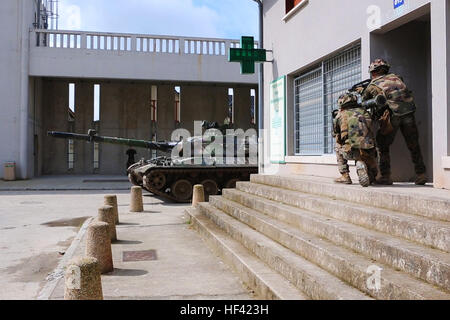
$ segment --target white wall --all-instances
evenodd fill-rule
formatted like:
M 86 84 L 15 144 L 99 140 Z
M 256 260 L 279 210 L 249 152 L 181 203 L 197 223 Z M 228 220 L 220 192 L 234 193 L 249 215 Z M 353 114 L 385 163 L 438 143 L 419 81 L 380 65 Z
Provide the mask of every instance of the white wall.
M 196 41 L 220 43 L 225 43 L 225 51 L 206 54 L 185 54 L 184 49 L 185 38 L 172 38 L 183 44 L 179 53 L 167 52 L 147 52 L 137 51 L 137 35 L 126 35 L 99 33 L 81 33 L 80 48 L 58 48 L 41 46 L 37 47 L 34 40 L 31 41 L 30 71 L 31 76 L 53 77 L 90 78 L 159 81 L 171 81 L 257 84 L 257 74 L 250 74 L 240 75 L 240 63 L 228 63 L 228 49 L 232 43 L 238 43 L 238 41 L 215 39 L 186 38 L 189 42 Z M 131 43 L 129 50 L 118 50 L 90 49 L 86 49 L 87 37 L 93 34 L 99 37 L 123 36 L 129 38 Z M 37 37 L 33 31 L 32 38 Z M 78 35 L 75 31 L 71 36 Z
M 428 70 L 422 70 L 431 83 L 425 78 L 423 86 L 429 88 L 432 92 L 424 93 L 420 100 L 425 105 L 432 101 L 433 147 L 433 176 L 436 186 L 450 188 L 450 171 L 442 166 L 445 161 L 450 165 L 448 154 L 450 143 L 448 138 L 450 134 L 448 103 L 449 96 L 448 69 L 447 31 L 449 27 L 448 20 L 449 0 L 406 0 L 402 10 L 394 10 L 393 1 L 379 0 L 303 0 L 307 3 L 289 18 L 285 20 L 285 0 L 264 0 L 264 42 L 266 49 L 273 50 L 274 63 L 265 63 L 265 128 L 269 128 L 269 88 L 270 82 L 284 75 L 288 76 L 288 149 L 292 156 L 293 144 L 293 96 L 292 91 L 293 77 L 306 70 L 318 62 L 351 44 L 360 41 L 362 52 L 362 80 L 370 77 L 367 71 L 373 54 L 383 53 L 377 45 L 371 42 L 371 35 L 382 35 L 422 16 L 431 10 L 431 50 L 425 50 L 425 55 L 431 56 L 431 69 L 428 62 Z M 328 176 L 328 170 L 312 169 L 320 166 L 310 164 L 327 162 L 322 159 L 304 159 L 292 157 L 288 159 L 297 165 L 295 171 Z M 367 24 L 371 16 L 378 7 L 382 30 L 370 29 Z M 431 137 L 422 140 L 424 153 L 431 152 Z M 431 112 L 429 111 L 426 122 L 431 124 Z M 408 155 L 405 161 L 411 162 Z M 270 142 L 266 141 L 266 149 Z M 413 86 L 419 87 L 417 83 Z M 424 108 L 430 110 L 429 106 Z
M 0 15 L 0 37 L 1 41 L 0 50 L 0 117 L 1 121 L 0 132 L 0 178 L 3 178 L 3 166 L 6 161 L 15 161 L 17 166 L 16 175 L 20 178 L 29 178 L 32 173 L 31 152 L 29 152 L 29 140 L 32 133 L 27 129 L 31 121 L 28 115 L 28 31 L 34 20 L 34 0 L 2 0 Z

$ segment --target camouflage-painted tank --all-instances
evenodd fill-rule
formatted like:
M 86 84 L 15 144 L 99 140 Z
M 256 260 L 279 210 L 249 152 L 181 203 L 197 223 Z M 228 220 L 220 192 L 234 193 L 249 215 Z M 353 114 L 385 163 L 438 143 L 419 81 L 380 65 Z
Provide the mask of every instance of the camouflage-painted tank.
M 141 187 L 158 196 L 178 202 L 191 202 L 193 185 L 200 184 L 204 185 L 206 199 L 211 195 L 220 194 L 223 188 L 234 188 L 237 181 L 249 181 L 250 175 L 259 172 L 256 162 L 257 142 L 256 136 L 245 138 L 223 134 L 223 141 L 213 141 L 223 147 L 223 155 L 213 153 L 209 155 L 191 156 L 195 154 L 193 149 L 200 146 L 204 148 L 209 145 L 210 141 L 206 141 L 201 137 L 192 137 L 179 142 L 155 142 L 151 141 L 98 136 L 95 130 L 89 130 L 88 135 L 63 132 L 48 132 L 48 135 L 57 138 L 80 140 L 89 142 L 118 144 L 133 147 L 156 150 L 168 154 L 149 160 L 142 159 L 129 167 L 127 171 L 129 180 L 133 184 Z M 217 129 L 225 133 L 227 126 L 220 126 L 216 123 L 203 122 L 204 129 Z M 227 150 L 225 142 L 229 141 L 234 140 L 234 150 Z M 250 158 L 250 154 L 254 154 L 254 158 Z M 191 152 L 185 152 L 189 148 Z

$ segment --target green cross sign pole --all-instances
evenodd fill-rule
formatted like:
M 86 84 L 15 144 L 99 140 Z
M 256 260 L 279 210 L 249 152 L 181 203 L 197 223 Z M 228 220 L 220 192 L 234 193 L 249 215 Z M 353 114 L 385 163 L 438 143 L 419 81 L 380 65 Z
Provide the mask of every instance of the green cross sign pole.
M 241 62 L 241 74 L 251 74 L 255 73 L 255 62 L 266 62 L 266 49 L 255 49 L 254 37 L 245 37 L 245 36 L 241 38 L 241 43 L 240 48 L 229 48 L 229 62 Z

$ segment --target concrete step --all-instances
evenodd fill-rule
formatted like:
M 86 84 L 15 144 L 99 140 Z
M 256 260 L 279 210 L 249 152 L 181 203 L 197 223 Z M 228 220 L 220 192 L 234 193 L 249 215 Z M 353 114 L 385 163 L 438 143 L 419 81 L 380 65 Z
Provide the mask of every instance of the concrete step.
M 305 259 L 246 225 L 207 203 L 201 203 L 198 207 L 202 213 L 210 219 L 233 238 L 241 243 L 250 251 L 258 257 L 272 269 L 278 272 L 298 288 L 312 299 L 327 300 L 362 300 L 371 299 L 370 297 L 354 288 Z
M 437 197 L 433 195 L 425 195 L 413 192 L 407 193 L 397 191 L 397 187 L 374 187 L 364 188 L 354 185 L 337 185 L 327 180 L 314 179 L 310 177 L 295 176 L 297 177 L 264 175 L 251 175 L 251 182 L 277 187 L 289 190 L 318 195 L 330 198 L 353 202 L 374 207 L 413 214 L 444 221 L 450 222 L 450 192 L 448 197 Z
M 237 219 L 315 264 L 362 291 L 377 299 L 394 300 L 418 299 L 441 300 L 450 300 L 450 294 L 438 289 L 431 285 L 410 276 L 402 272 L 396 271 L 386 265 L 378 263 L 352 251 L 336 245 L 326 240 L 299 230 L 299 229 L 228 199 L 231 195 L 229 190 L 226 190 L 224 197 L 210 197 L 210 204 Z M 371 267 L 381 268 L 381 282 L 379 288 L 367 285 L 368 278 L 372 275 L 369 271 Z
M 413 276 L 440 287 L 450 292 L 450 254 L 387 234 L 365 228 L 281 203 L 297 197 L 295 192 L 257 184 L 248 184 L 238 183 L 239 190 L 246 192 L 232 197 L 233 191 L 225 190 L 223 195 L 232 200 L 299 228 L 304 231 L 326 239 L 338 245 L 346 247 L 377 261 L 406 272 Z
M 192 225 L 199 233 L 212 250 L 227 264 L 236 271 L 238 275 L 244 283 L 255 291 L 259 298 L 270 300 L 308 300 L 307 296 L 301 292 L 288 281 L 279 274 L 271 269 L 238 242 L 229 236 L 196 208 L 189 208 L 185 211 L 191 218 Z
M 333 218 L 379 231 L 383 232 L 448 252 L 450 252 L 450 223 L 442 221 L 436 221 L 419 216 L 407 214 L 379 208 L 375 208 L 360 204 L 357 204 L 346 201 L 297 192 L 288 191 L 275 187 L 244 182 L 238 184 L 237 188 L 245 192 L 261 191 L 257 193 L 261 195 L 265 194 L 267 198 Z

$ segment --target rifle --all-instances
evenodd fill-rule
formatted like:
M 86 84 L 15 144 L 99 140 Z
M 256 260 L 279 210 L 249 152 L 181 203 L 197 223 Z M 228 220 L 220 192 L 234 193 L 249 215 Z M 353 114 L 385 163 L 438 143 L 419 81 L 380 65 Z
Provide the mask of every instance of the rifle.
M 367 79 L 365 80 L 360 82 L 354 85 L 349 91 L 350 92 L 357 92 L 358 87 L 359 88 L 363 88 L 363 91 L 368 87 L 372 80 L 371 79 Z

